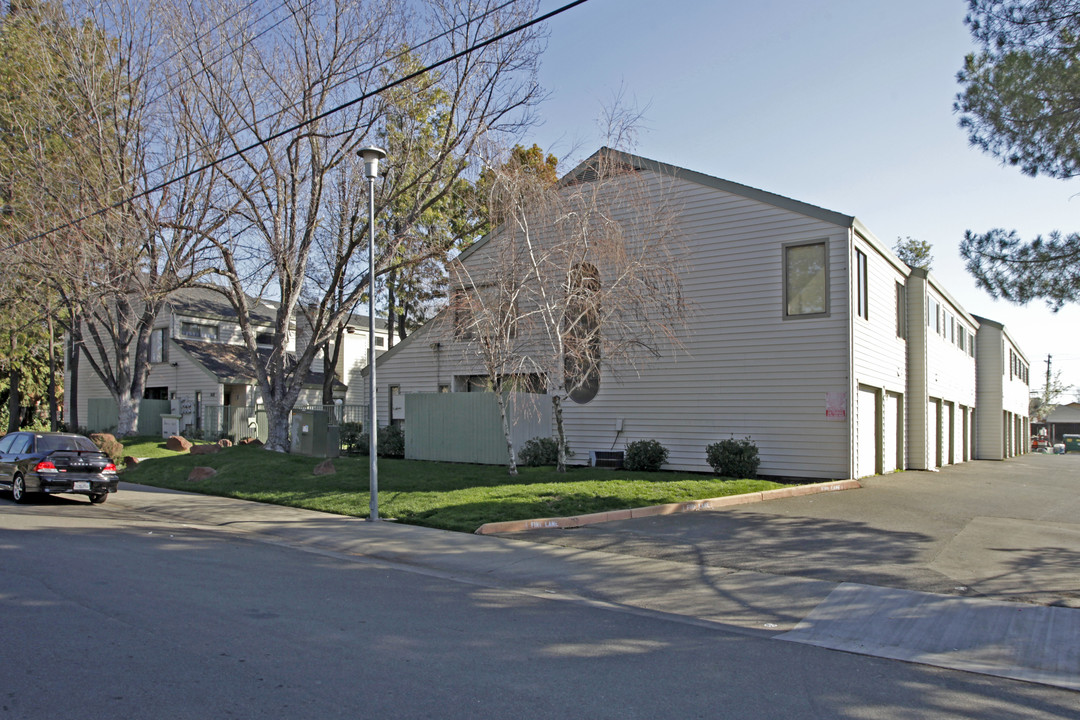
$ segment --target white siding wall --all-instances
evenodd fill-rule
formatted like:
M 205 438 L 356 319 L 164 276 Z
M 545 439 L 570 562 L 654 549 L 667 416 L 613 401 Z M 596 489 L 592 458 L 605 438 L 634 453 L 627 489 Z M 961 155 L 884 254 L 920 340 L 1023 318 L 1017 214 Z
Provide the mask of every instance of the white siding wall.
M 680 217 L 684 294 L 695 306 L 684 339 L 684 350 L 617 379 L 604 371 L 598 396 L 587 405 L 565 404 L 567 435 L 578 462 L 587 461 L 589 450 L 619 449 L 634 439 L 657 439 L 669 448 L 672 469 L 706 471 L 705 446 L 722 438 L 751 436 L 760 450 L 762 474 L 833 478 L 850 476 L 851 378 L 849 359 L 849 229 L 707 186 L 674 178 L 672 204 L 683 209 Z M 830 315 L 819 319 L 783 319 L 783 245 L 812 239 L 828 241 Z M 450 367 L 474 373 L 446 334 L 415 337 L 380 364 L 376 375 L 381 396 L 389 384 L 400 384 L 403 392 L 430 391 L 451 379 Z M 847 413 L 838 421 L 826 421 L 826 396 L 831 393 L 847 398 Z M 486 262 L 479 251 L 468 258 L 469 264 Z M 386 423 L 385 402 L 379 401 L 380 424 Z M 430 347 L 433 341 L 442 343 L 437 354 Z M 615 431 L 618 419 L 624 424 L 622 433 Z
M 876 402 L 857 404 L 855 421 L 858 427 L 855 438 L 870 437 L 870 443 L 859 440 L 853 444 L 857 467 L 862 468 L 855 476 L 895 469 L 898 438 L 896 412 L 905 405 L 900 397 L 907 392 L 907 340 L 897 334 L 897 283 L 904 284 L 907 276 L 898 262 L 864 238 L 856 234 L 854 248 L 867 255 L 868 319 L 853 314 L 852 336 L 854 385 L 864 392 L 873 388 Z M 893 395 L 891 416 L 886 415 L 887 397 Z M 856 292 L 857 272 L 851 275 L 853 298 Z M 872 414 L 865 417 L 867 408 Z
M 1029 384 L 1022 377 L 1013 372 L 1010 362 L 1011 352 L 1018 356 L 1026 369 L 1030 381 L 1030 363 L 1001 323 L 979 317 L 981 323 L 977 339 L 978 379 L 978 405 L 975 418 L 975 454 L 978 459 L 999 460 L 1030 451 Z

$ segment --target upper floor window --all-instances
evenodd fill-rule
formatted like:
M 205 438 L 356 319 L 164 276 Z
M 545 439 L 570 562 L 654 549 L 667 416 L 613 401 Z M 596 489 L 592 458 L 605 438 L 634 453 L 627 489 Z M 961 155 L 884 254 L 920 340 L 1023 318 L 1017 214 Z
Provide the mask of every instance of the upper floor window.
M 385 337 L 381 336 L 375 336 L 375 346 L 380 348 L 385 346 L 385 341 L 386 341 Z
M 167 344 L 168 332 L 168 328 L 157 328 L 151 331 L 150 344 L 149 362 L 154 363 L 162 363 L 168 361 L 168 348 Z
M 209 325 L 190 322 L 182 322 L 180 331 L 182 336 L 188 338 L 197 339 L 218 340 L 218 327 L 215 325 Z
M 896 336 L 900 338 L 905 338 L 906 310 L 906 291 L 905 286 L 901 283 L 896 281 L 895 288 L 896 310 Z
M 857 301 L 856 310 L 858 315 L 864 319 L 869 320 L 868 304 L 868 277 L 867 258 L 866 254 L 859 250 L 856 250 L 856 281 L 857 285 L 856 290 Z
M 784 246 L 784 295 L 785 317 L 820 317 L 828 314 L 828 279 L 827 244 L 825 241 Z

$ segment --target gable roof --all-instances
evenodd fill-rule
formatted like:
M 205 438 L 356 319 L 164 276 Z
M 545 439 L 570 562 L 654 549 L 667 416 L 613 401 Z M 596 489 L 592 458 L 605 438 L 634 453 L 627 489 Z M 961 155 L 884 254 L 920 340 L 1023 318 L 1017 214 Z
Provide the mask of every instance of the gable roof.
M 248 352 L 245 346 L 220 343 L 198 341 L 187 339 L 172 339 L 173 343 L 218 378 L 221 382 L 251 384 L 256 382 L 255 374 L 252 369 Z M 324 377 L 323 373 L 309 371 L 304 380 L 304 384 L 322 386 Z M 270 360 L 270 348 L 259 349 L 259 362 L 265 366 Z M 340 380 L 334 379 L 334 387 L 342 390 L 347 387 Z M 290 355 L 290 362 L 294 361 Z
M 602 146 L 598 151 L 582 162 L 560 179 L 560 185 L 567 186 L 587 181 L 596 175 L 596 167 L 601 158 L 606 156 L 615 162 L 636 170 L 647 170 L 663 176 L 676 178 L 767 204 L 842 227 L 855 229 L 879 246 L 879 241 L 854 217 L 763 190 L 666 163 Z M 460 254 L 457 259 L 463 260 L 488 242 L 493 233 L 489 232 Z
M 198 285 L 179 289 L 169 294 L 166 303 L 175 313 L 197 317 L 227 320 L 235 320 L 237 314 L 227 296 L 214 287 L 206 285 Z M 270 303 L 250 297 L 250 318 L 253 323 L 271 325 L 276 321 L 276 307 Z

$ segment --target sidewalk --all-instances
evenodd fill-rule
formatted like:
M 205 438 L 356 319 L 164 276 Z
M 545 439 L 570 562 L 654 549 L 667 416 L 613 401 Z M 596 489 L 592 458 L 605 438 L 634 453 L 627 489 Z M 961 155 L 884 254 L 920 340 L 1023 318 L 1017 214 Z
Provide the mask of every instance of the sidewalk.
M 378 523 L 317 512 L 121 483 L 121 492 L 110 498 L 109 509 L 132 511 L 144 518 L 316 551 L 357 557 L 455 581 L 502 587 L 550 598 L 609 605 L 628 612 L 664 613 L 686 622 L 842 650 L 1036 682 L 1080 691 L 1080 611 L 831 582 L 533 543 L 509 538 L 455 533 L 383 521 Z

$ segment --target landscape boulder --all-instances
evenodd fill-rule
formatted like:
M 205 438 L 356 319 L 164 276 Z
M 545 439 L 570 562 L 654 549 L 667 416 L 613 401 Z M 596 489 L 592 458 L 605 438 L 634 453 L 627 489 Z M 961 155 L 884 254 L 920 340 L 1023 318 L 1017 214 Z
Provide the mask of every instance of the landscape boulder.
M 166 442 L 166 448 L 171 451 L 180 452 L 190 450 L 192 443 L 181 436 L 175 435 L 168 438 Z
M 140 462 L 138 458 L 131 456 L 125 456 L 123 460 L 124 464 L 128 467 L 132 467 L 136 465 Z
M 257 438 L 249 437 L 241 440 L 240 443 L 246 445 L 252 445 L 260 447 L 264 444 Z
M 204 466 L 197 466 L 192 469 L 187 478 L 189 482 L 197 482 L 208 479 L 216 475 L 217 471 L 213 468 Z
M 227 448 L 234 446 L 231 440 L 227 438 L 222 438 L 217 441 L 217 445 L 222 448 Z
M 313 474 L 317 476 L 335 474 L 336 472 L 332 459 L 328 458 L 316 466 L 313 471 Z
M 214 454 L 220 452 L 221 448 L 218 444 L 200 444 L 198 445 L 194 445 L 190 447 L 189 452 L 192 455 L 203 455 Z

